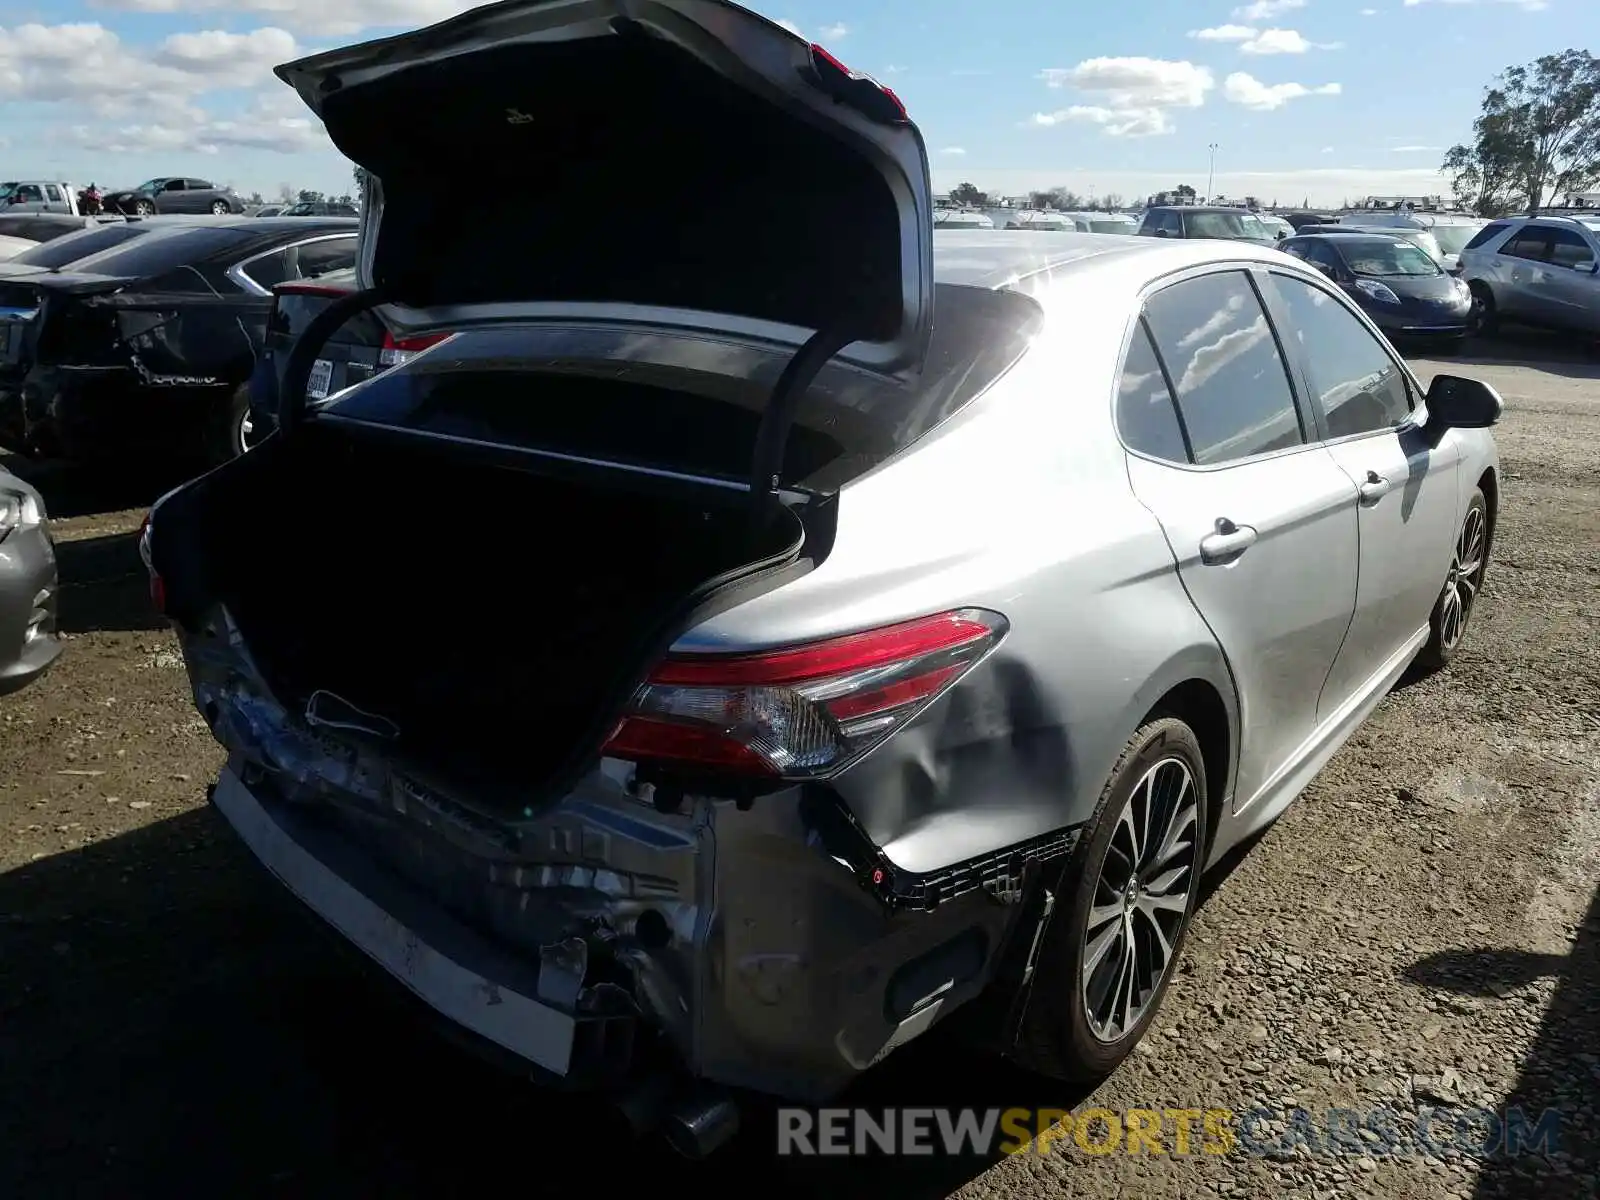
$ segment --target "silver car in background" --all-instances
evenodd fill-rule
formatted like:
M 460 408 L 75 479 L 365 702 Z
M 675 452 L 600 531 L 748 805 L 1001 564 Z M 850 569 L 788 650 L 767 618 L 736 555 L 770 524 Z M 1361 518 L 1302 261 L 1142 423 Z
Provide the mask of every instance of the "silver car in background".
M 154 592 L 179 632 L 198 709 L 230 755 L 211 799 L 252 853 L 316 914 L 450 1022 L 527 1070 L 623 1096 L 696 1154 L 728 1137 L 741 1088 L 816 1102 L 962 1008 L 995 1051 L 1058 1077 L 1101 1077 L 1134 1048 L 1161 1004 L 1208 866 L 1283 811 L 1414 661 L 1438 667 L 1457 653 L 1483 581 L 1500 495 L 1491 388 L 1446 375 L 1425 391 L 1366 316 L 1305 263 L 1250 242 L 935 230 L 922 136 L 891 94 L 771 22 L 720 0 L 574 3 L 483 8 L 429 29 L 280 68 L 370 176 L 358 285 L 314 317 L 288 354 L 278 434 L 159 502 L 141 541 Z M 461 160 L 535 172 L 556 152 L 590 204 L 633 194 L 600 179 L 652 177 L 664 197 L 645 242 L 548 239 L 539 220 L 459 222 L 432 237 L 435 180 Z M 297 405 L 321 345 L 342 322 L 372 307 L 406 336 L 455 332 L 400 366 L 314 405 Z M 538 119 L 595 77 L 626 82 L 588 93 L 587 115 L 607 137 Z M 519 188 L 509 176 L 487 194 L 570 206 L 560 186 Z M 396 140 L 392 112 L 427 112 Z
M 1475 329 L 1482 333 L 1494 333 L 1503 319 L 1591 338 L 1600 337 L 1600 215 L 1508 219 L 1487 224 L 1461 253 L 1461 275 L 1473 293 Z
M 4 469 L 0 469 L 0 695 L 14 692 L 38 679 L 52 666 L 64 648 L 57 634 L 58 576 L 53 543 L 43 502 L 35 488 Z

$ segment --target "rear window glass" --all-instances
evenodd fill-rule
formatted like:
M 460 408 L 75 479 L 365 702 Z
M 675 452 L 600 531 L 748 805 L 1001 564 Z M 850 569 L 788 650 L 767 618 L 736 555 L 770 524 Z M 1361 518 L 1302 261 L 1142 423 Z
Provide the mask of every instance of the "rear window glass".
M 345 417 L 431 432 L 741 481 L 746 478 L 762 413 L 790 353 L 705 338 L 594 327 L 554 327 L 471 332 L 340 397 L 324 410 Z M 965 407 L 1021 357 L 1043 320 L 1035 301 L 1017 293 L 942 283 L 935 288 L 938 317 L 921 380 L 907 388 L 838 362 L 825 369 L 805 395 L 788 438 L 783 482 L 830 492 L 910 445 Z
M 1495 222 L 1484 227 L 1475 234 L 1466 244 L 1464 249 L 1476 249 L 1486 244 L 1505 230 L 1509 226 L 1504 222 Z
M 19 237 L 42 243 L 78 232 L 90 232 L 89 228 L 82 223 L 69 220 L 53 220 L 46 218 L 31 218 L 17 216 L 0 219 L 0 235 Z
M 96 229 L 83 231 L 58 238 L 22 253 L 10 260 L 15 263 L 53 269 L 92 255 L 104 252 L 144 234 L 145 228 L 133 225 L 109 225 Z

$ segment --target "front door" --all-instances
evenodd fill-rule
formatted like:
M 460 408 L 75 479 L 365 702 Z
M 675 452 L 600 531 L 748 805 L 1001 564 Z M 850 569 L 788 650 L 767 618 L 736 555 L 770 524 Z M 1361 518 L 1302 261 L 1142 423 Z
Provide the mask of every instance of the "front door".
M 1248 806 L 1316 731 L 1318 694 L 1342 644 L 1355 604 L 1358 549 L 1355 486 L 1326 450 L 1314 442 L 1309 414 L 1298 405 L 1284 358 L 1250 274 L 1240 269 L 1191 276 L 1157 290 L 1145 301 L 1146 324 L 1160 357 L 1159 368 L 1134 370 L 1140 329 L 1123 380 L 1141 376 L 1157 407 L 1175 392 L 1182 433 L 1169 451 L 1130 456 L 1130 477 L 1135 493 L 1160 521 L 1176 559 L 1181 581 L 1224 652 L 1237 688 L 1242 724 L 1235 788 L 1235 808 Z
M 1413 382 L 1389 348 L 1366 325 L 1335 291 L 1275 271 L 1269 276 L 1282 302 L 1286 328 L 1295 331 L 1291 344 L 1316 407 L 1329 452 L 1358 490 L 1360 553 L 1354 617 L 1319 701 L 1319 714 L 1324 718 L 1367 686 L 1426 625 L 1448 574 L 1459 516 L 1463 454 L 1455 434 L 1448 432 L 1435 448 L 1411 420 L 1417 398 Z

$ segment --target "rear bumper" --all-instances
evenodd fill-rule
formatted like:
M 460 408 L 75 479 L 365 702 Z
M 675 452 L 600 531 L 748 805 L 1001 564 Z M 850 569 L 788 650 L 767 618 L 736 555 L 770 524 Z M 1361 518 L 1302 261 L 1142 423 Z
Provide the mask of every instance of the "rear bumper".
M 64 649 L 56 630 L 58 595 L 57 569 L 51 541 L 44 525 L 16 527 L 0 543 L 0 695 L 13 692 L 35 681 L 52 666 Z
M 206 414 L 225 401 L 233 388 L 227 383 L 191 386 L 147 387 L 131 368 L 82 369 L 38 367 L 23 376 L 0 380 L 0 435 L 19 448 L 76 458 L 91 458 L 120 455 L 131 445 L 154 444 L 177 451 L 199 446 L 204 435 Z
M 700 801 L 691 813 L 661 814 L 600 773 L 551 809 L 518 821 L 493 821 L 459 807 L 441 791 L 360 751 L 341 757 L 327 739 L 288 722 L 269 699 L 213 684 L 205 652 L 186 645 L 200 709 L 234 757 L 215 792 L 215 805 L 264 865 L 334 930 L 449 1022 L 567 1085 L 615 1091 L 660 1062 L 642 1055 L 663 1046 L 678 1072 L 713 1083 L 815 1103 L 833 1096 L 864 1070 L 984 990 L 1022 907 L 976 885 L 930 907 L 898 909 L 863 887 L 856 872 L 835 858 L 794 792 L 764 797 L 746 812 L 729 803 Z

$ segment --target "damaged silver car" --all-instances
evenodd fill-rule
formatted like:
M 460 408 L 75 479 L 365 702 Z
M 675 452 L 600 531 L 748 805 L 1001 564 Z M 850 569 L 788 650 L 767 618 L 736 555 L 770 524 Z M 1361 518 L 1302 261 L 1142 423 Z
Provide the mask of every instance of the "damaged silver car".
M 698 1154 L 729 1136 L 743 1090 L 818 1102 L 959 1009 L 993 1049 L 1063 1078 L 1105 1075 L 1153 1020 L 1194 910 L 1202 869 L 1283 810 L 1418 654 L 1437 666 L 1457 649 L 1483 577 L 1497 502 L 1493 391 L 1446 377 L 1425 394 L 1366 318 L 1303 263 L 1244 243 L 934 231 L 925 144 L 893 94 L 777 25 L 722 0 L 555 0 L 488 7 L 415 33 L 321 55 L 279 69 L 371 181 L 355 291 L 332 296 L 288 352 L 278 428 L 253 451 L 162 498 L 141 539 L 155 599 L 179 631 L 198 708 L 230 756 L 211 798 L 254 855 L 314 912 L 459 1030 L 544 1079 L 605 1090 Z M 322 343 L 365 310 L 402 336 L 450 335 L 392 369 L 311 405 L 302 399 Z M 510 213 L 461 220 L 435 181 L 486 166 Z M 596 233 L 549 236 L 559 217 L 581 203 Z M 642 178 L 659 198 L 642 226 L 634 202 Z

